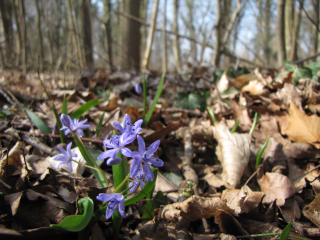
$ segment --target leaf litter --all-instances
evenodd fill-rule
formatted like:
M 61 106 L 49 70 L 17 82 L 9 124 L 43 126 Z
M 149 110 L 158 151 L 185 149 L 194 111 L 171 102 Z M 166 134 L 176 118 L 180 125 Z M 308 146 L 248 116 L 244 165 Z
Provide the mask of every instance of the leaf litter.
M 237 236 L 271 233 L 280 233 L 288 223 L 292 222 L 291 235 L 316 239 L 320 237 L 319 197 L 320 191 L 319 172 L 318 168 L 320 153 L 319 82 L 307 79 L 297 79 L 294 73 L 289 71 L 281 77 L 276 77 L 274 72 L 262 72 L 256 69 L 250 73 L 238 71 L 238 76 L 231 75 L 229 70 L 224 72 L 216 84 L 207 84 L 197 87 L 192 83 L 184 82 L 179 87 L 174 84 L 175 76 L 167 75 L 168 89 L 165 88 L 150 122 L 141 134 L 147 145 L 160 138 L 162 144 L 156 156 L 164 160 L 164 167 L 160 169 L 154 194 L 162 192 L 165 200 L 155 205 L 150 200 L 139 202 L 126 209 L 127 218 L 122 221 L 120 236 L 127 239 L 233 239 Z M 57 87 L 49 92 L 52 99 L 44 99 L 31 82 L 27 92 L 22 91 L 23 87 L 18 85 L 20 74 L 15 72 L 5 75 L 5 84 L 1 86 L 1 93 L 6 100 L 2 101 L 0 107 L 10 113 L 1 117 L 0 208 L 0 235 L 2 240 L 20 236 L 26 239 L 60 238 L 65 239 L 77 236 L 73 233 L 52 231 L 49 224 L 60 224 L 65 217 L 79 213 L 77 200 L 88 196 L 96 203 L 96 196 L 107 191 L 99 187 L 89 168 L 75 164 L 74 171 L 70 176 L 65 169 L 58 169 L 48 161 L 58 154 L 56 147 L 60 142 L 51 107 L 53 101 L 60 115 L 62 108 L 63 94 L 68 96 L 68 112 L 72 113 L 90 101 L 95 100 L 101 102 L 82 114 L 92 127 L 86 131 L 83 141 L 98 156 L 103 150 L 102 141 L 111 135 L 114 128 L 111 122 L 122 121 L 125 112 L 133 119 L 142 119 L 142 98 L 134 93 L 134 85 L 142 83 L 142 76 L 123 72 L 111 73 L 102 86 L 97 79 L 82 77 L 77 86 L 68 86 L 78 90 L 60 90 L 59 82 L 46 83 L 48 88 Z M 36 128 L 34 134 L 31 128 L 32 124 L 8 92 L 12 93 L 20 103 L 27 104 L 28 108 L 52 130 L 52 134 L 45 134 Z M 92 238 L 106 239 L 111 237 L 111 221 L 102 217 L 93 229 Z M 149 105 L 161 76 L 150 75 L 148 79 Z M 111 169 L 101 160 L 100 164 L 109 182 L 108 188 L 113 189 Z M 270 139 L 256 170 L 256 157 L 269 135 Z M 204 100 L 218 121 L 214 124 L 205 110 Z M 100 135 L 96 137 L 94 133 L 103 113 L 104 117 Z M 251 136 L 248 132 L 252 127 L 255 112 L 260 116 Z M 239 118 L 239 126 L 235 132 L 230 131 Z M 276 239 L 278 236 L 263 236 L 259 239 Z M 103 99 L 100 91 L 110 92 Z M 180 96 L 174 104 L 173 95 Z M 26 80 L 35 78 L 32 72 Z M 207 79 L 204 72 L 200 80 Z M 108 91 L 112 85 L 113 91 Z

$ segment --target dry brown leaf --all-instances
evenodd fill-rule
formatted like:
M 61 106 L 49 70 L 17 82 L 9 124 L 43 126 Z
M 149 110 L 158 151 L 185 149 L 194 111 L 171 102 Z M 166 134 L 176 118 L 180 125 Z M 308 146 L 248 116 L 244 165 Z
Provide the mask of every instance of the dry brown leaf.
M 311 203 L 304 207 L 303 211 L 302 211 L 305 217 L 306 217 L 310 220 L 316 225 L 320 228 L 320 194 L 317 194 L 313 201 Z
M 293 84 L 285 83 L 283 87 L 284 88 L 278 89 L 277 96 L 281 99 L 283 103 L 287 106 L 292 102 L 294 102 L 301 110 L 302 108 L 302 98 L 298 92 L 297 93 L 297 89 Z
M 176 222 L 179 220 L 183 220 L 187 223 L 191 221 L 195 221 L 202 218 L 209 218 L 215 216 L 216 212 L 220 209 L 228 212 L 232 214 L 234 212 L 228 208 L 223 201 L 220 200 L 220 197 L 216 197 L 208 198 L 197 196 L 193 196 L 184 201 L 171 204 L 165 206 L 161 214 L 161 218 L 172 222 Z
M 231 214 L 226 212 L 222 210 L 218 210 L 215 219 L 215 223 L 218 224 L 221 232 L 224 233 L 237 236 L 249 235 L 247 231 L 245 231 L 239 223 Z
M 311 159 L 318 158 L 320 157 L 320 149 L 318 149 L 311 145 L 307 143 L 293 143 L 285 146 L 284 149 L 283 149 L 288 158 L 302 159 L 306 159 L 311 158 Z
M 264 84 L 262 83 L 258 80 L 252 80 L 254 81 L 250 81 L 249 84 L 248 84 L 243 87 L 242 86 L 241 92 L 248 92 L 252 95 L 258 95 L 264 93 Z
M 216 153 L 220 161 L 223 168 L 222 179 L 228 182 L 232 186 L 236 186 L 241 178 L 247 166 L 249 161 L 250 153 L 251 135 L 247 134 L 243 134 L 231 133 L 223 121 L 215 124 L 214 136 L 218 142 L 217 151 Z
M 236 88 L 240 89 L 244 86 L 248 84 L 250 81 L 258 79 L 256 78 L 258 77 L 253 74 L 249 73 L 248 74 L 244 74 L 239 76 L 234 79 L 235 83 L 234 83 Z
M 274 201 L 275 200 L 277 200 L 277 205 L 282 207 L 285 203 L 285 199 L 289 198 L 290 197 L 295 193 L 295 189 L 293 185 L 288 177 L 278 173 L 271 173 L 267 172 L 259 181 L 259 183 L 262 193 L 263 191 L 266 195 L 267 196 L 263 199 L 263 203 L 270 203 Z
M 285 220 L 289 223 L 289 222 L 293 222 L 295 219 L 299 219 L 301 216 L 301 211 L 298 205 L 297 201 L 292 198 L 288 199 L 287 198 L 285 206 L 279 207 L 282 215 Z
M 317 115 L 307 116 L 305 112 L 297 108 L 297 106 L 292 102 L 291 101 L 290 108 L 290 115 L 288 119 L 289 123 L 289 127 L 286 132 L 286 133 L 290 139 L 296 142 L 305 142 L 309 143 L 313 145 L 317 148 L 319 149 L 320 147 L 320 117 L 316 116 Z
M 220 79 L 218 80 L 217 85 L 217 90 L 221 93 L 228 89 L 230 80 L 229 80 L 227 76 L 227 72 L 225 70 L 224 72 Z
M 221 198 L 221 200 L 225 200 L 227 205 L 230 209 L 234 210 L 236 214 L 240 214 L 245 212 L 247 213 L 252 209 L 258 206 L 264 194 L 263 192 L 254 192 L 246 185 L 244 185 L 240 190 L 238 189 L 228 189 L 223 191 Z
M 234 118 L 235 119 L 239 120 L 239 127 L 241 130 L 241 132 L 248 132 L 250 129 L 252 125 L 252 122 L 249 116 L 248 109 L 245 107 L 239 106 L 236 102 L 232 100 L 231 103 L 232 103 L 232 107 Z
M 206 174 L 203 178 L 209 185 L 210 186 L 213 188 L 222 188 L 220 187 L 224 186 L 228 189 L 233 189 L 234 187 L 230 185 L 225 181 L 220 178 L 214 174 L 210 172 L 211 173 Z

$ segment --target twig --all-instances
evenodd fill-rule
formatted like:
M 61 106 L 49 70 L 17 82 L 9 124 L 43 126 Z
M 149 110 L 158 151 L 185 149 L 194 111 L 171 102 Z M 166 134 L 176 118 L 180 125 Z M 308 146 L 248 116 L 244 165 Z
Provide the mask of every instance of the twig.
M 305 61 L 311 60 L 312 59 L 320 55 L 320 52 L 317 52 L 317 53 L 313 55 L 303 59 L 294 61 L 295 64 L 299 64 Z
M 171 113 L 180 112 L 194 115 L 200 117 L 206 117 L 207 115 L 206 113 L 196 112 L 198 111 L 191 110 L 180 108 L 165 108 L 167 109 L 163 109 L 162 108 L 161 113 L 165 112 L 163 113 Z
M 306 16 L 309 20 L 316 28 L 319 33 L 320 33 L 320 30 L 318 24 L 315 22 L 313 20 L 306 11 L 303 6 L 301 0 L 298 0 L 298 1 L 300 5 L 300 6 L 306 15 Z
M 37 148 L 47 154 L 52 155 L 56 155 L 60 154 L 60 152 L 42 143 L 37 139 L 35 138 L 33 139 L 28 136 L 25 134 L 21 133 L 21 136 L 22 140 L 31 145 Z

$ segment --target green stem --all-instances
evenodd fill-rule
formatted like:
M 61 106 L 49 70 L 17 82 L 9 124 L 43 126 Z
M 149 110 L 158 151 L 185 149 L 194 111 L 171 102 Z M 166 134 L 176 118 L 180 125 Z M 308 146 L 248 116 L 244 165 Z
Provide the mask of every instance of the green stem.
M 129 173 L 126 177 L 118 186 L 113 192 L 114 193 L 119 193 L 122 188 L 123 190 L 123 188 L 130 178 L 130 174 Z
M 206 107 L 208 108 L 206 108 L 208 112 L 210 117 L 211 117 L 212 122 L 215 123 L 216 122 L 216 118 L 215 118 L 214 114 L 208 106 Z
M 97 170 L 92 169 L 92 171 L 97 180 L 102 188 L 106 188 L 108 184 L 108 181 L 104 173 L 101 168 L 97 165 L 95 161 L 87 149 L 84 145 L 80 137 L 72 132 L 73 137 L 82 155 L 86 161 L 88 165 L 94 168 L 99 169 Z
M 251 128 L 249 132 L 249 133 L 251 136 L 253 132 L 257 123 L 258 119 L 258 113 L 256 112 L 255 114 L 253 123 Z

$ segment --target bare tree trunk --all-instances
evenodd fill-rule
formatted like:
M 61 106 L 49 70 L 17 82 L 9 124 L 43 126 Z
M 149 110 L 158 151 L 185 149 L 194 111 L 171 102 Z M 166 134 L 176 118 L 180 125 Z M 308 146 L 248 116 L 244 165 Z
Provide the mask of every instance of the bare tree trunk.
M 26 43 L 25 28 L 25 24 L 23 8 L 22 4 L 23 4 L 22 0 L 15 0 L 14 3 L 14 9 L 15 17 L 17 25 L 19 40 L 19 42 L 21 57 L 22 70 L 23 74 L 26 74 Z
M 111 18 L 111 12 L 112 8 L 111 1 L 109 0 L 104 0 L 104 14 L 105 12 L 104 18 L 104 22 L 106 34 L 107 42 L 107 50 L 109 65 L 110 69 L 114 69 L 113 59 L 112 36 L 112 30 L 111 23 L 112 25 Z
M 163 0 L 163 26 L 162 39 L 163 43 L 162 56 L 162 72 L 165 73 L 167 72 L 167 45 L 166 40 L 167 42 L 166 35 L 166 3 L 167 5 L 166 0 Z
M 295 1 L 290 0 L 286 0 L 285 3 L 285 37 L 286 55 L 289 56 L 290 56 L 292 51 L 291 46 L 292 48 L 293 40 L 293 33 L 294 23 Z
M 179 40 L 178 33 L 179 35 L 178 24 L 178 14 L 179 4 L 179 0 L 173 0 L 174 15 L 173 24 L 173 30 L 175 34 L 173 40 L 173 46 L 176 69 L 178 73 L 181 73 L 182 69 L 181 64 L 180 51 Z
M 12 14 L 12 2 L 9 0 L 2 0 L 1 2 L 0 0 L 0 5 L 1 17 L 4 30 L 4 38 L 7 40 L 5 41 L 6 47 L 6 60 L 7 62 L 11 62 L 13 60 L 14 56 L 15 49 L 14 44 L 14 32 L 13 32 L 11 16 Z
M 140 14 L 142 20 L 143 18 L 144 23 L 148 23 L 147 22 L 148 16 L 148 10 L 149 0 L 143 0 L 141 5 Z M 145 24 L 142 26 L 141 37 L 141 56 L 145 56 L 144 55 L 146 47 L 146 43 L 147 29 L 147 25 Z
M 300 0 L 299 8 L 297 12 L 296 13 L 294 24 L 294 27 L 293 32 L 291 49 L 290 60 L 293 61 L 297 60 L 297 50 L 299 34 L 301 18 L 303 5 L 304 4 L 304 0 Z
M 120 51 L 120 56 L 121 58 L 120 63 L 122 70 L 132 70 L 130 69 L 140 70 L 140 48 L 141 42 L 140 23 L 136 21 L 127 18 L 123 16 L 120 16 L 120 44 L 121 42 Z M 123 0 L 121 3 L 121 11 L 128 14 L 139 18 L 140 8 L 140 0 Z
M 41 21 L 41 11 L 39 5 L 39 0 L 35 0 L 35 4 L 37 12 L 37 20 L 38 36 L 38 40 L 40 45 L 38 50 L 39 50 L 40 61 L 39 64 L 40 64 L 39 68 L 41 72 L 43 71 L 44 53 L 43 43 L 42 38 Z
M 148 37 L 147 44 L 144 56 L 143 63 L 143 68 L 147 69 L 150 59 L 151 48 L 153 40 L 154 31 L 156 23 L 157 14 L 158 10 L 158 6 L 159 0 L 154 0 L 153 12 L 152 16 L 152 20 L 151 25 L 149 31 Z
M 284 60 L 286 60 L 285 38 L 285 34 L 284 29 L 285 31 L 284 24 L 284 12 L 285 0 L 278 0 L 277 5 L 277 15 L 278 13 L 277 20 L 277 36 L 278 44 L 277 42 L 278 48 L 278 62 L 279 66 L 282 66 Z
M 194 22 L 194 0 L 186 0 L 186 4 L 188 11 L 188 19 L 186 19 L 186 24 L 190 33 L 190 37 L 196 39 L 196 36 Z M 192 65 L 194 67 L 196 62 L 197 54 L 197 46 L 195 42 L 196 41 L 190 41 L 190 55 L 191 55 L 194 62 Z
M 83 41 L 85 57 L 85 62 L 87 67 L 92 68 L 94 67 L 93 51 L 92 32 L 92 26 L 91 7 L 91 1 L 89 0 L 83 0 L 82 3 L 82 17 L 83 37 Z
M 73 0 L 68 0 L 67 2 L 67 6 L 69 18 L 71 18 L 72 27 L 73 31 L 74 39 L 75 39 L 76 49 L 80 65 L 80 66 L 82 69 L 84 65 L 83 60 L 82 52 L 80 42 L 80 36 L 79 38 L 77 23 L 75 15 L 74 7 L 72 1 Z
M 271 26 L 270 22 L 271 16 L 271 7 L 272 1 L 270 0 L 266 0 L 265 6 L 265 10 L 264 21 L 265 31 L 264 29 L 265 35 L 263 41 L 263 46 L 264 54 L 266 61 L 268 67 L 270 65 L 271 57 L 271 51 L 270 43 L 272 38 L 271 33 Z
M 313 26 L 313 32 L 314 36 L 313 39 L 313 48 L 312 52 L 314 56 L 317 53 L 318 49 L 319 32 L 315 26 Z M 317 25 L 319 26 L 320 19 L 319 18 L 319 7 L 320 1 L 318 0 L 313 0 L 312 2 L 315 13 L 315 17 L 314 22 L 319 24 Z M 316 61 L 316 58 L 315 59 Z
M 222 36 L 221 29 L 221 24 L 222 18 L 221 16 L 222 0 L 217 0 L 216 13 L 215 33 L 215 45 L 214 54 L 212 60 L 212 65 L 217 68 L 219 67 L 220 59 L 220 55 L 221 55 L 220 51 L 221 45 L 221 34 Z

